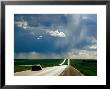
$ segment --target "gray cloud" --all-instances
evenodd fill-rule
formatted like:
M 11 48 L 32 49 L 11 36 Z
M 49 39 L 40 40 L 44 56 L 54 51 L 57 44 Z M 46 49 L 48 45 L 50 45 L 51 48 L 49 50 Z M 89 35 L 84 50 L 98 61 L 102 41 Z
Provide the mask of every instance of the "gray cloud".
M 66 21 L 61 21 L 61 17 L 60 15 L 56 17 L 51 15 L 39 16 L 31 16 L 31 21 L 26 21 L 26 19 L 25 18 L 21 16 L 20 19 L 15 20 L 15 25 L 21 28 L 29 33 L 36 39 L 39 40 L 46 39 L 47 34 L 48 35 L 54 37 L 59 37 L 63 39 L 56 39 L 53 41 L 51 42 L 54 42 L 54 49 L 66 49 L 62 51 L 65 53 L 64 54 L 62 53 L 59 55 L 58 55 L 53 52 L 51 52 L 52 54 L 50 55 L 53 55 L 59 58 L 59 56 L 65 57 L 66 55 L 68 58 L 67 54 L 71 55 L 71 57 L 76 58 L 76 56 L 82 57 L 81 53 L 80 55 L 81 50 L 85 50 L 85 57 L 96 58 L 96 56 L 93 57 L 92 53 L 92 51 L 94 55 L 96 52 L 97 46 L 97 16 L 94 14 L 75 14 L 66 14 L 62 17 L 67 19 L 64 20 Z M 40 58 L 40 56 L 44 58 L 48 58 L 45 56 L 49 54 L 44 54 L 37 52 L 35 52 L 35 58 Z M 41 23 L 47 23 L 47 21 L 53 22 L 51 24 L 51 26 L 49 22 L 48 24 L 50 25 L 46 26 Z M 24 56 L 27 53 L 23 53 Z M 28 52 L 28 55 L 32 55 L 31 53 L 29 54 Z M 77 53 L 75 52 L 80 51 Z M 56 57 L 51 56 L 54 58 Z M 91 55 L 89 54 L 90 52 L 91 54 Z M 16 55 L 17 59 L 19 56 L 17 57 Z M 40 37 L 41 36 L 43 37 Z M 72 56 L 73 55 L 75 56 Z

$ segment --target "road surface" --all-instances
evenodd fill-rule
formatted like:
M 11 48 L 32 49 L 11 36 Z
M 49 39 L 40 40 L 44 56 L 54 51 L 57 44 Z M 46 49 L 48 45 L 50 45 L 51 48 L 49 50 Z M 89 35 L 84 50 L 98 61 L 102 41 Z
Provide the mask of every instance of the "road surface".
M 50 75 L 56 76 L 63 72 L 67 66 L 68 65 L 64 65 L 62 66 L 56 66 L 43 68 L 42 70 L 38 71 L 34 71 L 28 70 L 20 72 L 16 72 L 15 75 L 18 76 L 52 76 Z
M 38 71 L 34 71 L 28 70 L 20 72 L 17 72 L 13 75 L 18 76 L 83 76 L 83 74 L 79 71 L 71 66 L 65 65 L 61 65 L 63 66 L 56 66 L 43 68 L 42 70 Z
M 62 76 L 84 76 L 84 74 L 83 74 L 78 70 L 71 66 L 67 66 L 64 71 L 59 75 Z

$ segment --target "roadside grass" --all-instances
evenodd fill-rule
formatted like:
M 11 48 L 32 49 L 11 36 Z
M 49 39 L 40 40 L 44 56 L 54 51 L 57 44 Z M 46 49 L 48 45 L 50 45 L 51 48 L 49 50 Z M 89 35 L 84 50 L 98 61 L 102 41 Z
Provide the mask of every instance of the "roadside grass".
M 31 58 L 31 60 L 27 59 L 15 59 L 14 66 L 14 73 L 17 72 L 28 70 L 31 70 L 31 66 L 24 66 L 27 65 L 35 65 L 39 64 L 43 67 L 44 67 L 58 66 L 63 60 L 64 59 L 40 59 L 34 60 L 36 59 L 32 60 Z M 83 59 L 85 60 L 79 59 L 71 59 L 71 65 L 77 69 L 86 76 L 97 76 L 97 61 L 95 60 L 89 59 L 87 60 Z M 67 60 L 65 64 L 66 66 L 67 62 Z
M 28 70 L 32 69 L 31 68 L 31 66 L 23 66 L 15 65 L 14 68 L 14 73 L 17 72 Z
M 71 65 L 77 69 L 86 76 L 97 76 L 97 61 L 95 60 L 71 60 Z
M 19 59 L 15 59 L 14 66 L 14 73 L 17 72 L 23 71 L 26 70 L 31 70 L 31 66 L 25 66 L 26 65 L 35 65 L 39 64 L 43 67 L 42 68 L 46 67 L 57 66 L 58 66 L 60 62 L 61 63 L 63 60 L 64 59 L 58 60 L 60 59 L 52 59 L 54 60 L 50 59 L 41 59 L 33 60 Z M 22 65 L 22 66 L 21 67 L 21 65 Z M 23 65 L 24 65 L 24 66 L 23 66 Z

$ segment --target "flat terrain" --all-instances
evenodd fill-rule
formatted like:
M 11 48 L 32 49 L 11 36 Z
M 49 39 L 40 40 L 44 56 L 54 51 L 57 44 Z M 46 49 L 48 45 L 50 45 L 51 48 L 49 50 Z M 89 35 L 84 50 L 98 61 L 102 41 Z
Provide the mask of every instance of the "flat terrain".
M 55 76 L 59 75 L 64 71 L 67 66 L 65 65 L 61 66 L 56 66 L 43 68 L 42 70 L 37 71 L 25 70 L 27 71 L 17 72 L 14 74 L 17 76 L 53 76 L 51 75 Z
M 28 70 L 20 72 L 17 72 L 13 75 L 18 76 L 83 76 L 83 74 L 79 73 L 81 72 L 71 66 L 65 65 L 61 65 L 63 66 L 56 66 L 43 68 L 43 69 L 38 71 L 34 71 Z
M 46 70 L 47 69 L 48 72 L 48 69 L 51 70 L 51 72 L 53 72 L 55 71 L 54 68 L 56 69 L 58 68 L 59 69 L 59 64 L 63 61 L 63 59 L 36 59 L 36 60 L 34 59 L 34 60 L 31 59 L 30 61 L 29 59 L 15 59 L 15 62 L 14 62 L 14 72 L 17 73 L 22 71 L 22 72 L 27 70 L 28 72 L 31 71 L 31 67 L 32 65 L 40 64 L 43 67 L 43 70 Z M 71 59 L 70 61 L 71 61 L 71 65 L 72 67 L 68 68 L 68 70 L 66 70 L 67 68 L 66 69 L 64 68 L 65 65 L 67 65 L 67 62 L 64 65 L 63 68 L 65 69 L 65 71 L 71 72 L 72 69 L 74 69 L 74 68 L 81 72 L 82 74 L 84 74 L 85 76 L 97 76 L 97 60 L 92 60 L 92 59 Z M 61 71 L 61 70 L 64 70 L 62 69 L 60 70 L 61 72 L 58 73 L 61 73 L 62 72 L 62 73 L 64 73 L 64 71 Z M 68 74 L 66 74 L 67 72 L 65 74 L 65 76 L 67 75 L 68 76 Z M 74 74 L 72 74 L 73 72 L 71 74 L 70 76 Z M 49 73 L 48 74 L 49 75 Z M 63 74 L 62 75 L 63 76 Z M 53 66 L 54 66 L 54 67 Z M 60 66 L 61 67 L 61 66 Z M 53 67 L 53 68 L 52 67 Z M 52 69 L 51 68 L 52 68 Z M 54 70 L 54 71 L 53 70 Z M 59 70 L 58 71 L 59 71 Z M 33 71 L 34 72 L 34 71 Z M 37 71 L 36 71 L 37 72 Z

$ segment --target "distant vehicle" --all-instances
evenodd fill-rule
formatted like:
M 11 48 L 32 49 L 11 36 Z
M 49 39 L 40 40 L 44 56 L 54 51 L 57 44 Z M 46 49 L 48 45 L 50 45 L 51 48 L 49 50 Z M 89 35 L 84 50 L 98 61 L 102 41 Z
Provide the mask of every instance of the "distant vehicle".
M 42 66 L 39 64 L 37 65 L 32 65 L 32 69 L 30 70 L 34 71 L 37 71 L 42 70 Z

